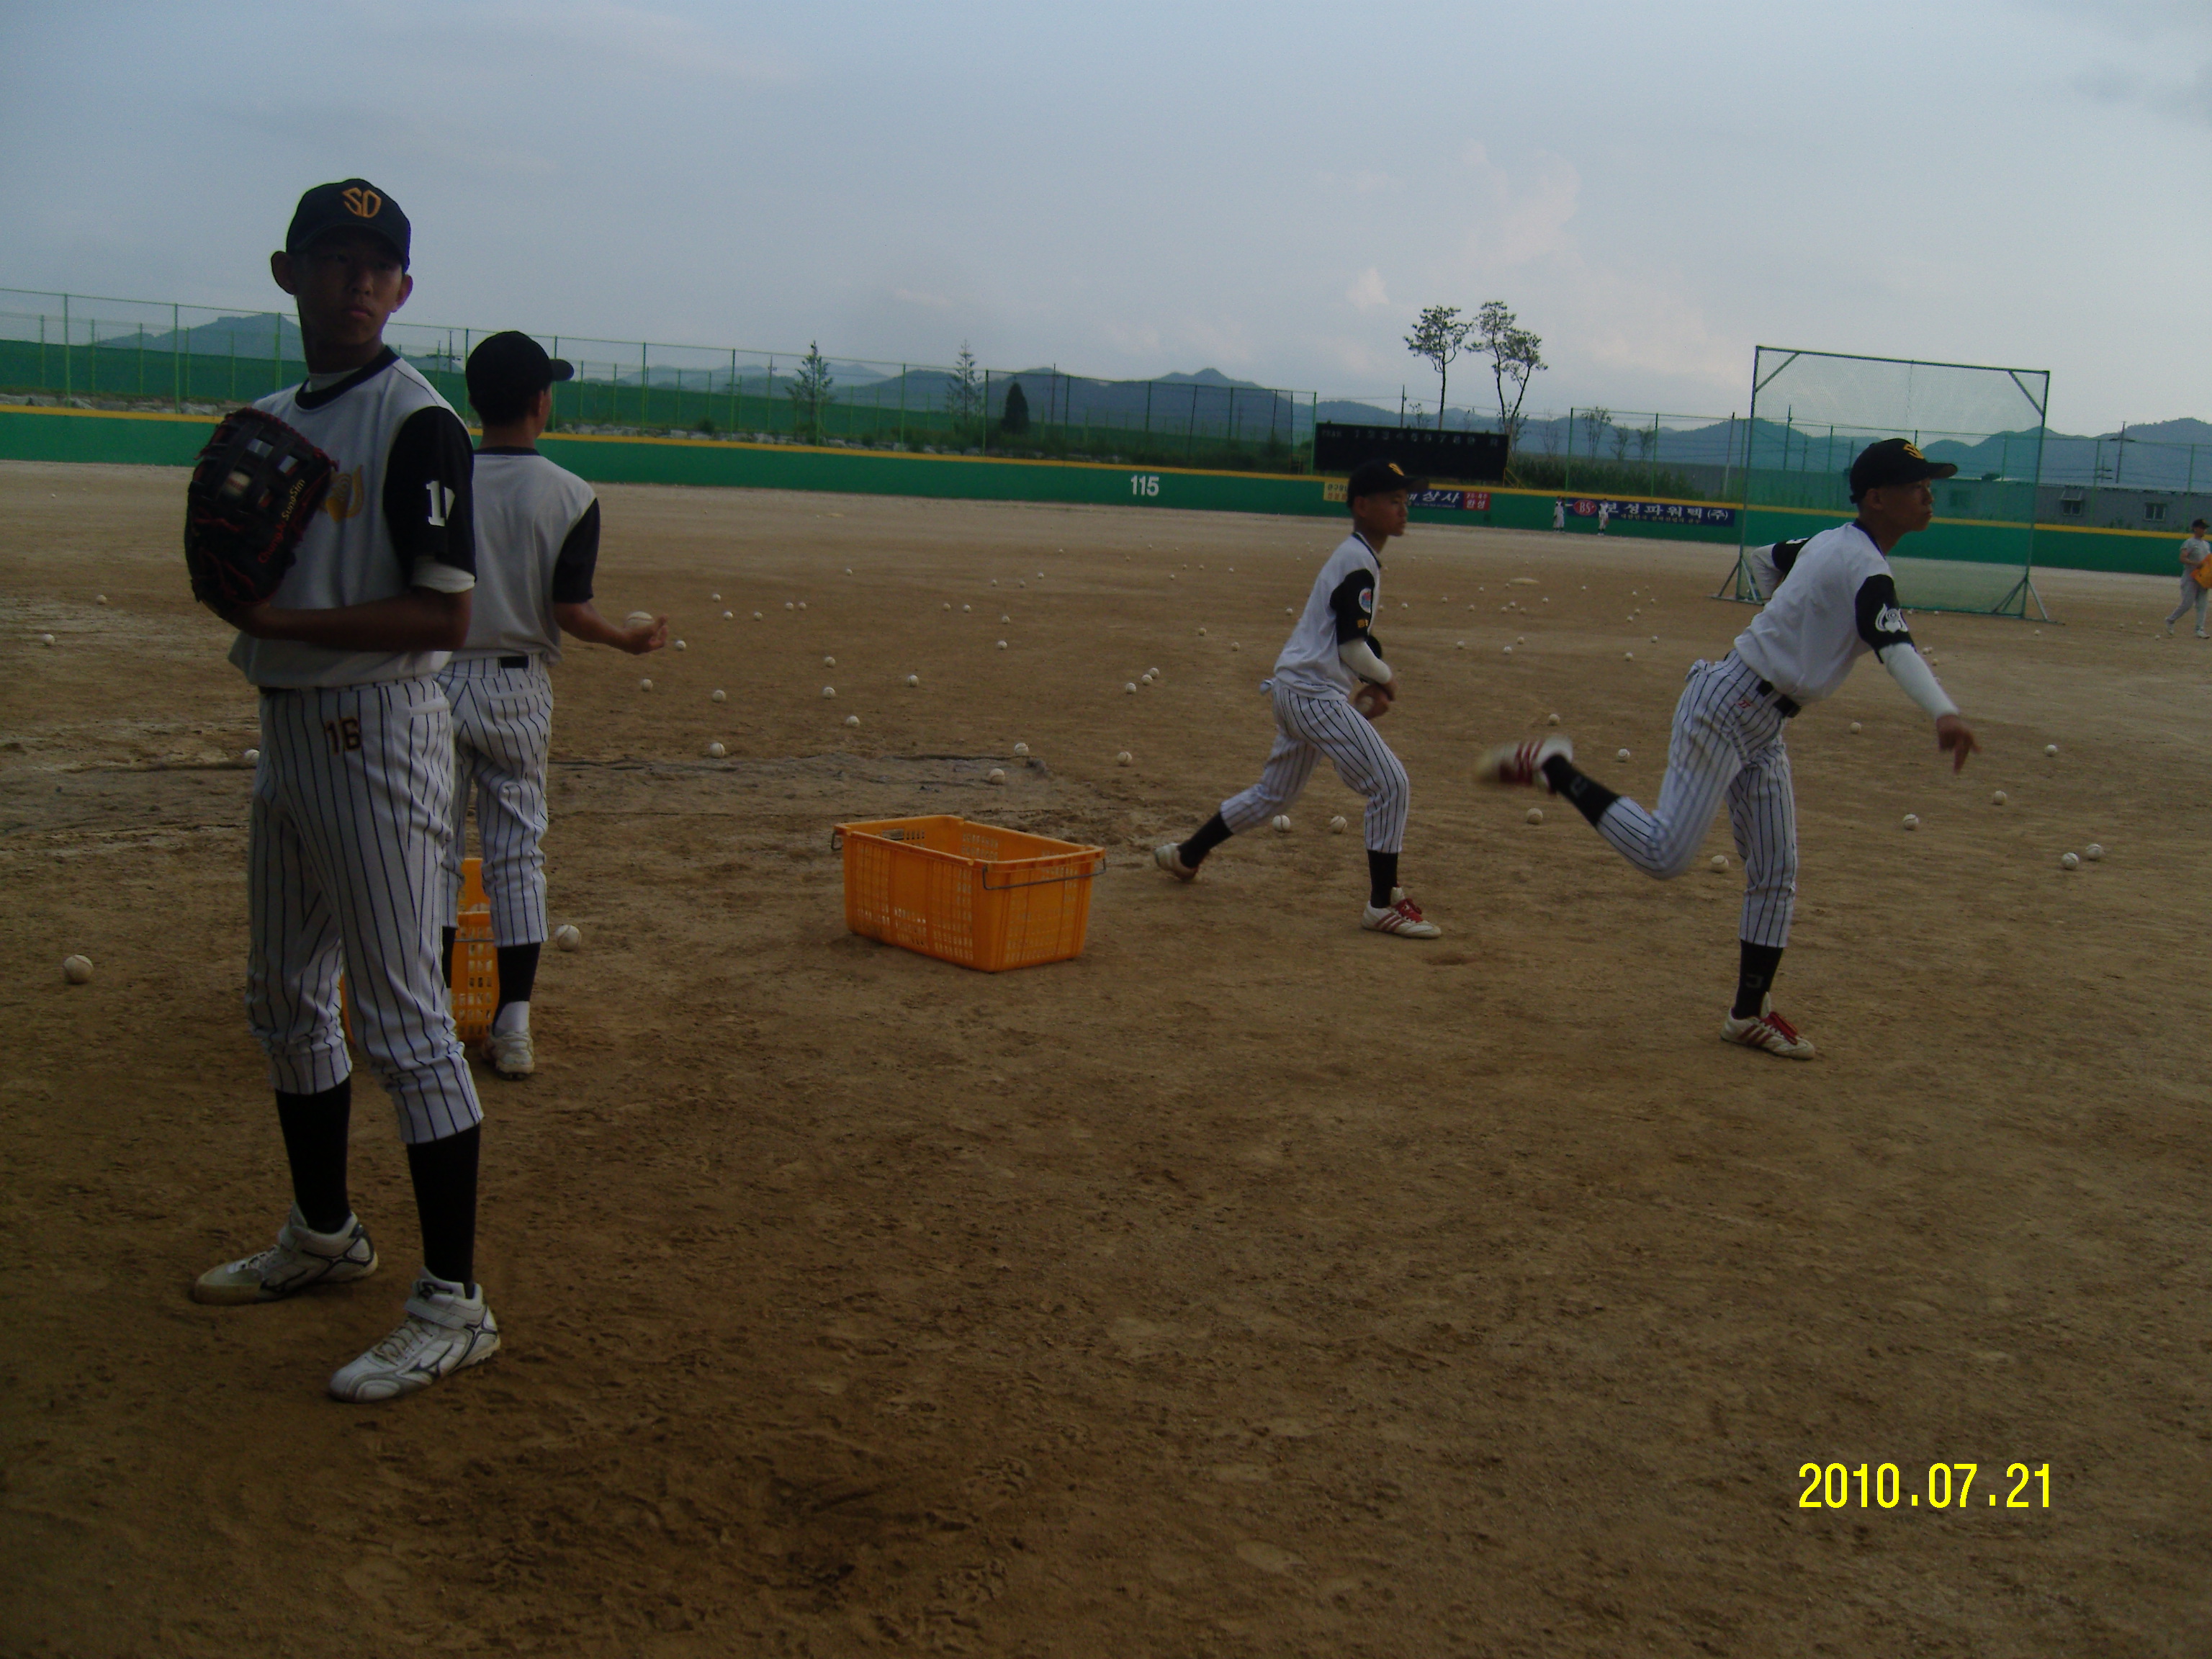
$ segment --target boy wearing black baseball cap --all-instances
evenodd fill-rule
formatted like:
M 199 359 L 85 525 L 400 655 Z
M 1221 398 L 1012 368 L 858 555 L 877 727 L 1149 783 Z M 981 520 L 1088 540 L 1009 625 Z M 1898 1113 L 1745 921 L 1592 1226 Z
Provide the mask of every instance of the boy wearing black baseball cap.
M 248 1021 L 267 1058 L 295 1201 L 272 1248 L 208 1270 L 192 1287 L 196 1299 L 217 1304 L 271 1302 L 374 1273 L 380 1257 L 349 1202 L 348 1170 L 351 1077 L 337 987 L 343 969 L 356 1037 L 396 1107 L 416 1195 L 423 1259 L 398 1328 L 330 1378 L 338 1399 L 374 1402 L 416 1390 L 497 1352 L 499 1328 L 473 1275 L 480 1108 L 438 965 L 435 899 L 452 782 L 449 712 L 435 672 L 468 632 L 476 561 L 468 433 L 435 388 L 382 341 L 386 320 L 410 295 L 411 227 L 389 194 L 361 178 L 316 186 L 301 198 L 270 270 L 296 306 L 308 378 L 258 403 L 332 457 L 337 472 L 271 600 L 231 617 L 240 630 L 229 657 L 259 692 L 260 744 L 249 822 Z
M 1793 782 L 1783 731 L 1803 707 L 1834 694 L 1859 656 L 1871 650 L 1904 690 L 1933 719 L 1937 745 L 1960 769 L 1978 744 L 1911 640 L 1886 555 L 1905 535 L 1926 527 L 1933 514 L 1932 480 L 1954 476 L 1955 466 L 1929 459 L 1903 438 L 1870 443 L 1849 471 L 1856 520 L 1802 541 L 1762 549 L 1754 561 L 1765 605 L 1721 661 L 1694 663 L 1675 711 L 1667 768 L 1656 811 L 1613 793 L 1577 769 L 1565 737 L 1500 745 L 1483 756 L 1477 775 L 1492 784 L 1539 786 L 1566 797 L 1631 864 L 1662 880 L 1686 872 L 1723 797 L 1746 875 L 1737 993 L 1721 1033 L 1724 1041 L 1784 1058 L 1811 1059 L 1814 1046 L 1772 1007 L 1770 991 L 1794 916 L 1797 856 Z
M 472 350 L 465 368 L 470 401 L 483 422 L 483 440 L 474 463 L 478 585 L 467 639 L 438 676 L 453 709 L 453 785 L 443 873 L 444 953 L 448 977 L 458 924 L 467 808 L 472 787 L 498 963 L 499 999 L 487 1045 L 495 1072 L 514 1079 L 535 1070 L 529 1005 L 541 947 L 548 933 L 541 838 L 548 824 L 545 778 L 553 702 L 549 669 L 560 659 L 562 633 L 640 655 L 665 644 L 666 618 L 625 629 L 607 623 L 592 604 L 600 509 L 589 484 L 538 453 L 534 445 L 551 417 L 551 387 L 574 372 L 526 334 L 509 331 L 489 336 Z
M 1371 630 L 1381 580 L 1381 550 L 1390 538 L 1406 532 L 1409 492 L 1422 486 L 1394 462 L 1371 459 L 1352 471 L 1346 489 L 1354 530 L 1326 561 L 1310 592 L 1308 603 L 1263 689 L 1271 691 L 1279 732 L 1260 781 L 1230 799 L 1188 840 L 1155 848 L 1158 866 L 1188 884 L 1209 852 L 1232 836 L 1265 825 L 1300 796 L 1320 758 L 1330 758 L 1343 782 L 1368 799 L 1364 823 L 1371 891 L 1360 925 L 1368 930 L 1401 938 L 1431 939 L 1441 934 L 1398 884 L 1398 866 L 1409 808 L 1409 785 L 1403 766 L 1374 728 L 1397 695 L 1397 679 Z

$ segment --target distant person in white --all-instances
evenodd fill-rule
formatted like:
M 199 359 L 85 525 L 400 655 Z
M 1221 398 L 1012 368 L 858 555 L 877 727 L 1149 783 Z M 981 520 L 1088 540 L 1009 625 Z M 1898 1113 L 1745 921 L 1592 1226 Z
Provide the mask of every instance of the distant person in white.
M 562 633 L 639 655 L 659 649 L 667 641 L 666 617 L 625 629 L 607 623 L 592 604 L 600 529 L 599 506 L 588 483 L 540 454 L 534 446 L 551 417 L 551 386 L 574 373 L 527 336 L 510 330 L 489 337 L 471 351 L 465 370 L 470 399 L 483 426 L 474 464 L 477 587 L 467 639 L 438 677 L 453 711 L 454 789 L 443 872 L 444 964 L 448 980 L 457 936 L 466 812 L 473 792 L 498 967 L 498 1000 L 486 1046 L 494 1071 L 505 1079 L 526 1078 L 535 1070 L 529 1007 L 541 947 L 548 933 L 541 839 L 548 825 L 545 781 L 553 700 L 548 668 L 560 660 Z
M 2189 536 L 2180 545 L 2179 556 L 2182 569 L 2180 579 L 2180 603 L 2164 621 L 2167 635 L 2173 634 L 2174 625 L 2193 608 L 2196 615 L 2196 638 L 2209 638 L 2205 626 L 2208 600 L 2212 599 L 2212 591 L 2199 580 L 2199 571 L 2208 557 L 2212 557 L 2212 541 L 2207 540 L 2208 521 L 2201 517 L 2192 521 Z
M 1556 531 L 1564 531 L 1565 527 L 1565 506 L 1563 499 L 1555 499 L 1553 518 L 1553 528 Z

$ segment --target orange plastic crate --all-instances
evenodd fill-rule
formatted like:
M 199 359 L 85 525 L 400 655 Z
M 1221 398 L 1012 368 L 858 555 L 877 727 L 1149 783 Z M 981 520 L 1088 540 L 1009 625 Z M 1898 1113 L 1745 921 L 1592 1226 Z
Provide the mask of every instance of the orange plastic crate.
M 491 928 L 489 902 L 481 883 L 481 860 L 471 856 L 462 860 L 463 881 L 450 990 L 452 1011 L 458 1036 L 465 1042 L 481 1042 L 486 1039 L 498 1005 L 497 955 Z M 349 991 L 340 974 L 342 1024 L 349 1042 L 353 1040 Z
M 1104 866 L 1104 850 L 986 825 L 947 814 L 837 825 L 836 842 L 842 848 L 847 925 L 857 933 L 969 968 L 993 972 L 1075 957 L 1084 950 L 1093 878 Z

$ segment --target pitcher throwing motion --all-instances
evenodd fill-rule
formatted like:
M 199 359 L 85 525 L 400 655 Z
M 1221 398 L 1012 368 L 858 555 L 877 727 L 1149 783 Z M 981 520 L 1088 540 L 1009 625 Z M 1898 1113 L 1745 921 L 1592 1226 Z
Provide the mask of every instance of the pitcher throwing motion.
M 1353 470 L 1346 491 L 1355 528 L 1324 563 L 1294 631 L 1278 659 L 1270 689 L 1279 732 L 1260 781 L 1227 801 L 1189 840 L 1156 848 L 1157 864 L 1182 883 L 1193 881 L 1207 854 L 1230 836 L 1265 824 L 1299 797 L 1321 757 L 1328 757 L 1346 785 L 1367 797 L 1364 827 L 1371 889 L 1362 927 L 1398 937 L 1427 939 L 1440 935 L 1396 883 L 1408 808 L 1408 781 L 1402 765 L 1373 726 L 1395 696 L 1395 678 L 1371 633 L 1384 544 L 1405 532 L 1410 481 L 1395 462 L 1370 461 Z
M 1953 476 L 1955 466 L 1928 461 L 1911 442 L 1893 438 L 1868 446 L 1849 474 L 1857 520 L 1801 542 L 1777 544 L 1753 559 L 1763 607 L 1722 661 L 1694 663 L 1674 714 L 1668 766 L 1656 811 L 1617 794 L 1574 768 L 1569 740 L 1559 738 L 1492 748 L 1477 769 L 1482 781 L 1504 785 L 1540 785 L 1566 797 L 1628 861 L 1660 880 L 1687 871 L 1723 794 L 1746 876 L 1737 994 L 1721 1034 L 1725 1041 L 1794 1060 L 1812 1058 L 1814 1046 L 1773 1009 L 1770 992 L 1794 915 L 1797 854 L 1793 787 L 1783 726 L 1808 704 L 1834 694 L 1858 656 L 1871 649 L 1907 694 L 1934 719 L 1937 744 L 1960 769 L 1978 745 L 1910 638 L 1886 555 L 1906 534 L 1925 528 L 1933 515 L 1929 480 Z

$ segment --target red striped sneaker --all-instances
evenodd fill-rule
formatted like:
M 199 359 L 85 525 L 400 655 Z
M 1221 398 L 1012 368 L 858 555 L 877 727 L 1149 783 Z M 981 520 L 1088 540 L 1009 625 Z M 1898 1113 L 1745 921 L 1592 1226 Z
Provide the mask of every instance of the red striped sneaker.
M 1431 939 L 1441 936 L 1441 927 L 1425 920 L 1420 909 L 1410 899 L 1402 887 L 1392 889 L 1392 903 L 1388 907 L 1366 906 L 1361 924 L 1364 929 L 1405 938 Z
M 1759 1050 L 1779 1057 L 1808 1060 L 1814 1056 L 1815 1046 L 1784 1018 L 1772 1011 L 1771 997 L 1763 998 L 1760 1012 L 1753 1017 L 1737 1018 L 1731 1013 L 1725 1021 L 1721 1035 L 1725 1042 Z
M 1556 757 L 1571 761 L 1573 754 L 1571 740 L 1563 736 L 1495 746 L 1486 752 L 1478 763 L 1474 772 L 1478 781 L 1501 786 L 1538 786 L 1555 793 L 1541 769 L 1546 761 Z

